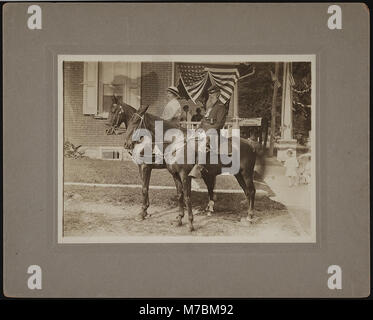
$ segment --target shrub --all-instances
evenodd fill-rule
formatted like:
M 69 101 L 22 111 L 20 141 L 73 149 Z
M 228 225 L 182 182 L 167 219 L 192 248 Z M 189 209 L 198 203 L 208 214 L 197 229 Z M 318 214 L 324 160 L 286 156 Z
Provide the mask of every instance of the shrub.
M 82 147 L 80 146 L 82 145 L 76 146 L 67 140 L 64 144 L 64 157 L 68 158 L 72 158 L 76 159 L 81 158 L 85 158 L 84 153 L 84 151 L 80 151 L 78 150 Z

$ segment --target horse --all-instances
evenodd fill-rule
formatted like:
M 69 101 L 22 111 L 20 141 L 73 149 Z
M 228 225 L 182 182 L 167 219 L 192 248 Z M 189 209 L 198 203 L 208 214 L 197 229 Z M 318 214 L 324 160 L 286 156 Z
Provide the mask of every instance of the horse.
M 254 205 L 256 189 L 253 180 L 255 163 L 258 154 L 263 168 L 264 169 L 263 155 L 247 140 L 240 138 L 239 142 L 240 152 L 240 165 L 235 177 L 245 194 L 248 203 L 247 220 L 252 223 L 254 214 Z M 124 138 L 124 148 L 128 150 L 133 150 L 138 141 L 132 138 L 137 129 L 145 129 L 150 131 L 153 140 L 155 136 L 155 121 L 163 121 L 163 136 L 167 130 L 175 128 L 183 131 L 185 140 L 186 130 L 176 126 L 172 122 L 165 121 L 154 115 L 146 113 L 149 106 L 141 106 L 132 116 L 127 124 L 127 129 Z M 184 215 L 184 208 L 183 204 L 185 203 L 188 212 L 189 228 L 190 232 L 194 230 L 193 221 L 193 217 L 191 201 L 191 179 L 188 175 L 195 164 L 188 164 L 186 160 L 181 162 L 166 163 L 167 170 L 173 175 L 175 182 L 182 191 L 179 196 L 184 196 L 184 201 L 179 198 L 179 208 L 178 225 L 182 225 L 182 219 Z M 223 164 L 213 164 L 207 163 L 205 166 L 206 170 L 202 172 L 202 176 L 208 188 L 210 200 L 213 192 L 217 175 L 222 174 Z M 183 155 L 185 160 L 187 155 L 185 150 Z
M 112 100 L 112 105 L 106 125 L 107 125 L 106 134 L 111 135 L 124 133 L 123 132 L 120 127 L 123 122 L 128 129 L 129 121 L 136 112 L 136 109 L 129 105 L 124 103 L 120 103 L 119 98 L 113 95 Z M 147 211 L 150 205 L 149 198 L 149 186 L 152 169 L 168 169 L 164 160 L 162 163 L 144 163 L 138 164 L 139 175 L 142 182 L 142 192 L 143 200 L 141 210 L 136 219 L 138 221 L 144 220 L 148 215 Z M 215 176 L 211 176 L 207 174 L 204 174 L 203 179 L 204 180 L 208 190 L 209 201 L 206 208 L 209 216 L 213 212 L 214 196 L 214 189 L 216 180 Z M 182 207 L 184 211 L 184 198 L 182 185 L 179 177 L 177 174 L 171 173 L 175 183 L 179 208 Z M 130 154 L 131 150 L 129 150 Z

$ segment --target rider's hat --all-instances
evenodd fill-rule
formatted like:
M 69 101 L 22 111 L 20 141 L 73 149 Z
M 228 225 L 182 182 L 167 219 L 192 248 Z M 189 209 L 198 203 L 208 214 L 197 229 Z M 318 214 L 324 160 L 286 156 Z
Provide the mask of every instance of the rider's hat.
M 180 94 L 178 90 L 175 86 L 171 86 L 167 88 L 167 91 L 173 94 L 178 97 L 180 97 Z

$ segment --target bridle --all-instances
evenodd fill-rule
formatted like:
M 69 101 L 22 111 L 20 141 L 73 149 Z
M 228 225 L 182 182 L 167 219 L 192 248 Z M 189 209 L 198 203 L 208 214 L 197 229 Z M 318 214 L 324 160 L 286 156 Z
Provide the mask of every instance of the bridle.
M 132 116 L 131 119 L 132 120 L 136 115 L 139 119 L 140 117 L 140 122 L 136 129 L 136 130 L 141 129 L 147 129 L 147 127 L 145 123 L 145 114 L 143 115 L 142 116 L 135 112 Z
M 123 133 L 125 132 L 118 132 L 117 131 L 119 128 L 121 123 L 123 122 L 122 115 L 124 112 L 123 106 L 119 104 L 115 103 L 113 103 L 113 107 L 119 107 L 119 111 L 114 114 L 115 119 L 115 122 L 109 127 L 108 132 L 114 133 L 116 135 Z
M 116 121 L 114 125 L 114 128 L 118 127 L 120 124 L 121 115 L 124 113 L 123 107 L 120 103 L 119 106 L 120 109 L 116 118 Z M 113 106 L 116 106 L 116 104 L 113 104 Z

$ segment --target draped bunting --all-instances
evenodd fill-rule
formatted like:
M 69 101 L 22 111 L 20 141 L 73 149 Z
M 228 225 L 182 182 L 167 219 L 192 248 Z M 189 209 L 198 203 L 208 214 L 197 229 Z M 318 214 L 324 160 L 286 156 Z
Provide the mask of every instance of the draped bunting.
M 224 104 L 230 99 L 234 91 L 235 85 L 240 76 L 237 68 L 207 68 L 202 65 L 180 64 L 179 69 L 180 74 L 178 88 L 182 96 L 192 100 L 195 104 L 199 97 L 201 97 L 211 85 L 219 86 L 221 93 L 218 99 Z

